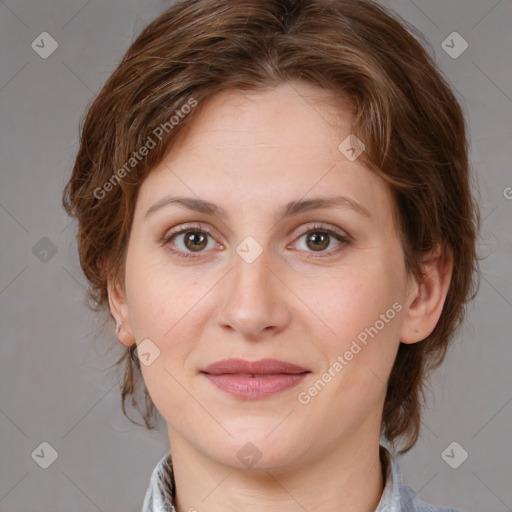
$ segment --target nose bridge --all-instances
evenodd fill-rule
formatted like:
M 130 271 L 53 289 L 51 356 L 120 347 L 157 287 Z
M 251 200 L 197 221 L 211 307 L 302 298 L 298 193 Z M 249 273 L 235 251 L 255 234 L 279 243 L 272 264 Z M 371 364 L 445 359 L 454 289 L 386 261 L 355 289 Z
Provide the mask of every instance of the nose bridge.
M 221 305 L 218 318 L 220 325 L 229 326 L 247 336 L 258 337 L 264 330 L 281 331 L 289 320 L 289 310 L 286 303 L 286 298 L 283 284 L 276 277 L 267 251 L 263 251 L 253 260 L 255 247 L 250 245 L 246 246 L 242 243 L 234 256 L 234 268 L 229 274 L 229 281 L 224 291 L 226 295 L 221 298 Z
M 239 256 L 244 246 L 240 246 L 238 254 L 235 258 L 235 266 L 233 274 L 234 284 L 234 289 L 241 296 L 238 298 L 267 302 L 269 293 L 272 286 L 271 279 L 272 273 L 269 267 L 269 257 L 268 252 L 263 252 L 253 260 L 244 258 L 244 256 Z

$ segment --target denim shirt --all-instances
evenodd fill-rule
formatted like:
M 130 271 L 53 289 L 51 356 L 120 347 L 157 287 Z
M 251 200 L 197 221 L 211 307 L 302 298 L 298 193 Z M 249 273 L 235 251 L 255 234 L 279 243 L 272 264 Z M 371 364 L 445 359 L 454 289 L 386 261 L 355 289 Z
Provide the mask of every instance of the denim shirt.
M 390 461 L 391 471 L 388 470 L 384 490 L 375 512 L 459 512 L 452 508 L 439 507 L 425 503 L 419 499 L 413 489 L 407 485 L 403 484 L 400 466 L 388 451 L 388 460 Z M 150 478 L 149 487 L 145 495 L 142 512 L 176 512 L 173 502 L 174 486 L 174 481 L 171 457 L 169 452 L 158 463 L 154 469 Z

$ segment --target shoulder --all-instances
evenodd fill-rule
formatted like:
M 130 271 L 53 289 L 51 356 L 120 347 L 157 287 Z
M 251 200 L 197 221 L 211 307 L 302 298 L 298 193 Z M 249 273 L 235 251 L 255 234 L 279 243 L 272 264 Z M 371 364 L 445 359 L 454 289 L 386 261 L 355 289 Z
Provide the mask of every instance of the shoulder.
M 460 512 L 452 508 L 440 507 L 429 504 L 419 499 L 416 492 L 409 486 L 403 483 L 400 488 L 400 506 L 401 504 L 400 512 Z
M 386 484 L 381 501 L 375 512 L 460 512 L 452 508 L 441 507 L 430 504 L 423 501 L 418 497 L 414 489 L 402 481 L 402 473 L 400 465 L 396 457 L 393 456 L 386 447 L 381 446 L 381 457 L 386 475 Z
M 174 503 L 174 481 L 172 461 L 170 453 L 168 453 L 159 460 L 151 475 L 148 488 L 143 503 L 142 512 L 175 512 Z

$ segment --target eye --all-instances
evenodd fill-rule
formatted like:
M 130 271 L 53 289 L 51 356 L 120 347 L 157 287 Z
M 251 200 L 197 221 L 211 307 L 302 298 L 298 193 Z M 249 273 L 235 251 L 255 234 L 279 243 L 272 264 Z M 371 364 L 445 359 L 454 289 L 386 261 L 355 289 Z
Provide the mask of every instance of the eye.
M 298 244 L 303 246 L 298 248 L 306 252 L 320 253 L 327 256 L 337 252 L 350 242 L 349 236 L 340 231 L 339 231 L 319 225 L 309 226 L 305 232 L 299 237 L 298 241 L 304 239 L 304 244 Z M 328 251 L 325 250 L 333 243 L 331 242 L 335 242 L 335 248 Z M 306 257 L 317 257 L 309 255 Z
M 167 233 L 162 240 L 162 245 L 167 246 L 178 257 L 190 259 L 200 257 L 203 252 L 216 247 L 220 249 L 223 248 L 222 244 L 216 242 L 210 233 L 200 225 L 185 225 Z M 305 252 L 307 257 L 319 257 L 330 256 L 342 250 L 344 246 L 348 245 L 351 240 L 349 236 L 343 232 L 319 225 L 309 225 L 298 238 L 299 241 L 304 239 L 304 243 L 300 244 L 299 250 Z M 335 241 L 335 249 L 325 250 L 334 243 Z M 314 253 L 320 253 L 315 256 Z
M 188 258 L 193 258 L 197 257 L 192 253 L 199 253 L 220 245 L 215 243 L 209 232 L 204 229 L 199 225 L 193 226 L 187 225 L 189 226 L 183 226 L 176 230 L 166 234 L 162 241 L 163 245 L 169 245 L 171 251 L 179 257 Z

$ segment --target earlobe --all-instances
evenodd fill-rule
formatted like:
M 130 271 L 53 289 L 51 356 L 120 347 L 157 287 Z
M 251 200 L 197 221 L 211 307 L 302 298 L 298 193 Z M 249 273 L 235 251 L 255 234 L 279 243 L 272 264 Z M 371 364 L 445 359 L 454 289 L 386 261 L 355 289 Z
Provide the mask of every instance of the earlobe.
M 450 251 L 446 250 L 442 255 L 440 250 L 431 255 L 423 267 L 423 275 L 421 279 L 411 276 L 409 284 L 405 310 L 405 316 L 401 330 L 400 342 L 409 344 L 421 341 L 430 335 L 439 321 L 450 285 L 453 268 L 453 259 Z
M 135 342 L 135 338 L 132 331 L 129 312 L 124 292 L 116 279 L 109 279 L 107 286 L 110 311 L 116 322 L 115 332 L 118 339 L 121 343 L 127 346 L 132 346 Z

